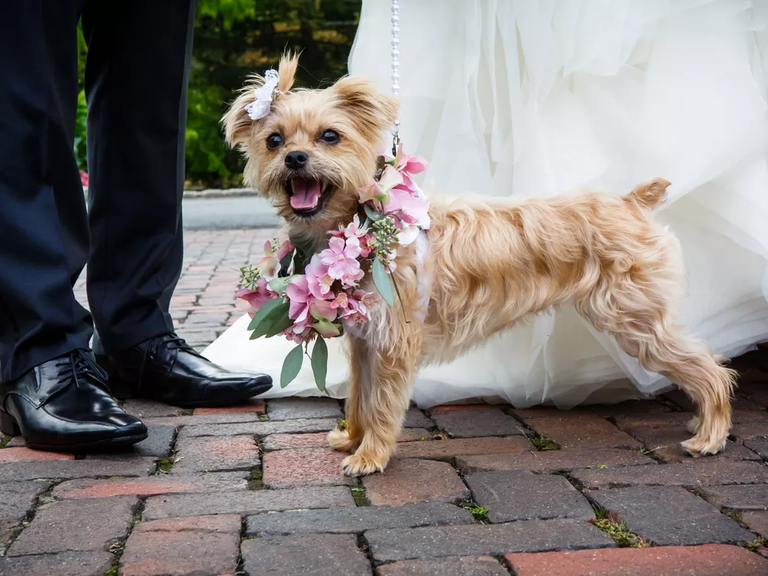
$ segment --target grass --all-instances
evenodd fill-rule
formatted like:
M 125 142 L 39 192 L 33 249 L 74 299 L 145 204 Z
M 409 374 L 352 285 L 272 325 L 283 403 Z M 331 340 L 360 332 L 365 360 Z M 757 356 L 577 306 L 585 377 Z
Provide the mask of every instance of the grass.
M 104 576 L 118 576 L 119 568 L 116 564 L 115 566 L 113 566 L 104 573 Z
M 263 483 L 263 474 L 261 470 L 253 470 L 250 474 L 250 476 L 246 487 L 250 490 L 260 490 L 264 488 Z
M 0 449 L 5 448 L 12 438 L 11 436 L 1 435 L 0 436 Z
M 589 522 L 607 534 L 617 543 L 619 547 L 642 548 L 649 547 L 650 543 L 641 537 L 631 533 L 627 527 L 625 522 L 618 522 L 601 510 L 597 510 L 596 514 L 597 518 Z
M 194 409 L 183 409 L 182 412 L 182 416 L 189 416 L 193 415 L 194 411 Z
M 269 421 L 269 416 L 266 414 L 262 414 L 264 415 L 260 415 L 258 419 L 260 420 L 258 421 Z
M 552 439 L 546 436 L 537 435 L 531 439 L 531 441 L 538 451 L 551 451 L 558 450 L 559 448 Z
M 337 427 L 341 430 L 346 430 L 347 428 L 347 423 L 346 419 L 338 419 L 337 422 Z
M 371 504 L 370 500 L 367 497 L 366 491 L 364 487 L 352 487 L 351 490 L 352 495 L 357 507 L 370 506 Z
M 489 523 L 489 519 L 488 514 L 489 510 L 485 507 L 481 506 L 474 502 L 468 502 L 463 505 L 464 508 L 470 512 L 475 520 L 482 523 Z

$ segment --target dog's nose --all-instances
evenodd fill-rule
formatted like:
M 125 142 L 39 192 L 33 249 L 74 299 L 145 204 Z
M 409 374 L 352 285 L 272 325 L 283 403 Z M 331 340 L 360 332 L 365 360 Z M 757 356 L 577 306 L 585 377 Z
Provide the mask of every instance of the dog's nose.
M 301 151 L 294 151 L 287 154 L 285 158 L 285 162 L 287 167 L 293 170 L 297 170 L 303 167 L 307 164 L 308 160 L 308 155 Z

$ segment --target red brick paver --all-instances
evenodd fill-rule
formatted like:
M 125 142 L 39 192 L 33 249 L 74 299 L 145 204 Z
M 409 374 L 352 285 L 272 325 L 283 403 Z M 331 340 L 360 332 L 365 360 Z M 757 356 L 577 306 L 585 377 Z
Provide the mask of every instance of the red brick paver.
M 210 516 L 193 517 L 143 522 L 137 525 L 128 539 L 120 562 L 122 576 L 152 576 L 210 574 L 214 575 L 234 574 L 236 570 L 241 528 L 241 518 L 237 515 Z
M 607 549 L 535 553 L 511 554 L 506 556 L 518 576 L 727 576 L 768 576 L 768 560 L 737 546 L 712 544 L 702 546 Z
M 455 471 L 448 463 L 428 460 L 410 460 L 398 459 L 391 461 L 384 473 L 364 477 L 363 481 L 368 499 L 375 505 L 401 505 L 409 503 L 432 501 L 441 501 L 450 502 L 468 498 L 471 494 Z

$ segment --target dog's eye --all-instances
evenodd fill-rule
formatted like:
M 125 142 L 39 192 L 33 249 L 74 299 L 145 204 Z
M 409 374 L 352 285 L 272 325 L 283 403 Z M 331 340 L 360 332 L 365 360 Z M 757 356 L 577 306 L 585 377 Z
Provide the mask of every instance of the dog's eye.
M 321 139 L 326 143 L 331 144 L 336 144 L 339 142 L 340 138 L 339 134 L 333 130 L 327 130 L 322 133 Z
M 280 134 L 274 133 L 268 137 L 266 142 L 268 149 L 273 150 L 277 149 L 279 147 L 283 144 L 283 139 Z

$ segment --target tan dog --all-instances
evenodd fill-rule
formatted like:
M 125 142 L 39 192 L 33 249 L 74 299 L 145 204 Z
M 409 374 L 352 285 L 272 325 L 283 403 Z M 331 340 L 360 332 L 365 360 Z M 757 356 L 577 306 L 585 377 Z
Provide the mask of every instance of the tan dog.
M 396 276 L 405 310 L 378 302 L 363 338 L 348 336 L 351 359 L 351 392 L 346 404 L 347 429 L 330 432 L 329 441 L 334 448 L 355 453 L 343 460 L 343 471 L 352 476 L 382 471 L 392 456 L 410 398 L 410 387 L 419 365 L 448 361 L 528 315 L 569 302 L 599 330 L 613 335 L 621 347 L 647 369 L 664 374 L 681 386 L 699 408 L 688 428 L 696 435 L 681 444 L 692 455 L 714 454 L 724 448 L 730 426 L 730 399 L 735 373 L 721 365 L 706 344 L 683 334 L 677 321 L 682 266 L 677 239 L 654 221 L 652 211 L 663 199 L 668 182 L 660 178 L 639 186 L 626 197 L 588 191 L 549 199 L 469 197 L 431 205 L 432 228 L 428 231 L 430 303 L 425 323 L 413 320 L 417 308 L 419 268 L 412 245 L 398 251 Z M 254 100 L 253 89 L 264 80 L 258 77 L 244 89 L 224 118 L 227 142 L 240 148 L 247 159 L 245 181 L 270 198 L 287 224 L 291 235 L 312 243 L 318 251 L 326 247 L 329 231 L 349 222 L 359 209 L 357 189 L 371 181 L 381 141 L 397 117 L 398 101 L 378 93 L 369 80 L 345 77 L 326 90 L 291 90 L 298 60 L 288 55 L 279 64 L 279 92 L 267 117 L 253 122 L 244 109 Z

